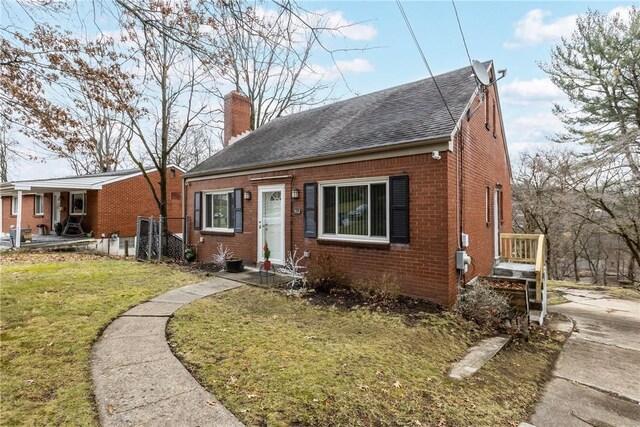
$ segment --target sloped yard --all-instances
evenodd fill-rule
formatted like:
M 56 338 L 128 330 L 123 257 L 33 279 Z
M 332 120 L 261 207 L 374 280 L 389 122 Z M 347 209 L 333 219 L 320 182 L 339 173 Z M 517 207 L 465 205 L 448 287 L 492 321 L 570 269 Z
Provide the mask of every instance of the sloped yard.
M 1 351 L 0 356 L 0 393 L 2 397 L 0 407 L 2 425 L 97 425 L 97 415 L 94 409 L 89 361 L 91 346 L 101 330 L 113 319 L 130 307 L 173 288 L 197 281 L 198 276 L 165 267 L 91 256 L 36 254 L 3 254 L 0 258 L 1 287 L 0 324 Z
M 175 352 L 202 383 L 247 425 L 350 425 L 515 425 L 526 418 L 533 407 L 561 346 L 562 336 L 534 330 L 528 343 L 516 340 L 472 378 L 461 383 L 446 377 L 452 362 L 462 357 L 481 335 L 475 326 L 449 313 L 424 314 L 418 321 L 409 321 L 405 316 L 380 313 L 363 308 L 349 309 L 315 305 L 304 299 L 293 298 L 265 289 L 243 288 L 201 300 L 179 311 L 169 325 L 170 342 Z

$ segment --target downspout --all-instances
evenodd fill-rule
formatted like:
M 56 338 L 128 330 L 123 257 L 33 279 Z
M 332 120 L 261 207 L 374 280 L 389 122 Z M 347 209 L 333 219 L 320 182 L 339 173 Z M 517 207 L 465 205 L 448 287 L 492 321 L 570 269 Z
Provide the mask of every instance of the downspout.
M 186 196 L 187 198 L 186 189 L 187 179 L 182 177 L 182 191 L 181 210 L 182 216 L 184 219 L 184 240 L 185 248 L 189 243 L 189 229 L 187 220 L 186 209 Z
M 292 197 L 291 196 L 293 190 L 293 186 L 295 178 L 295 176 L 291 174 L 290 183 L 289 197 L 290 203 L 290 215 L 289 238 L 290 247 L 289 245 L 289 251 L 293 251 L 293 225 L 294 211 L 293 204 L 294 202 Z M 286 260 L 286 254 L 285 256 L 285 262 Z

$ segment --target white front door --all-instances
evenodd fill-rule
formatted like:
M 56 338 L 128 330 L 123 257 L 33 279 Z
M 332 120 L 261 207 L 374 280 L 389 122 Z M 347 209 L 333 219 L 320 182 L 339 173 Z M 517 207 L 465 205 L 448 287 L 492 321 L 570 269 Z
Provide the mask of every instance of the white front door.
M 264 243 L 267 243 L 271 252 L 270 261 L 276 264 L 284 264 L 285 238 L 285 208 L 285 185 L 279 185 L 277 186 L 261 186 L 258 190 L 258 262 L 264 261 L 263 252 Z
M 51 225 L 53 230 L 56 223 L 60 222 L 60 193 L 53 193 L 52 200 L 52 221 Z

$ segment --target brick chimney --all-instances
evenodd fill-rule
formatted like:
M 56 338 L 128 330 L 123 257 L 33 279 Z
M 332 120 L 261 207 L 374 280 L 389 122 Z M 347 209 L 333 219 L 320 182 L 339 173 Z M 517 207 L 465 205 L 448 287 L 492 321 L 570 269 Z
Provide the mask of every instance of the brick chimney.
M 243 133 L 251 129 L 251 104 L 249 98 L 238 92 L 234 91 L 227 94 L 224 98 L 224 132 L 223 147 L 226 148 L 229 144 L 230 139 Z

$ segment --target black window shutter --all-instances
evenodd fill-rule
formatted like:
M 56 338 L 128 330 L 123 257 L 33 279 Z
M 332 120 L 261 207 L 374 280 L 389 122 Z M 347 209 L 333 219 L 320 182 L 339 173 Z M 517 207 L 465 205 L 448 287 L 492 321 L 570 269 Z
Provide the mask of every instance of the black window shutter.
M 390 243 L 409 243 L 410 239 L 409 228 L 409 177 L 405 175 L 400 176 L 390 177 Z
M 228 217 L 228 228 L 233 229 L 235 229 L 235 192 L 231 192 L 227 194 L 228 198 L 228 213 L 227 211 Z
M 201 222 L 202 220 L 202 208 L 201 210 L 202 202 L 202 192 L 194 192 L 194 211 L 193 222 L 195 230 L 201 230 L 202 226 Z
M 243 233 L 243 213 L 242 206 L 243 200 L 242 189 L 237 187 L 234 191 L 234 232 L 239 233 Z
M 309 237 L 313 238 L 317 237 L 317 183 L 304 184 L 304 237 Z

